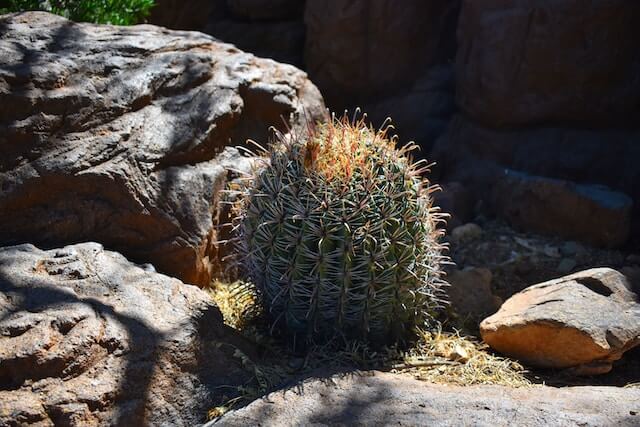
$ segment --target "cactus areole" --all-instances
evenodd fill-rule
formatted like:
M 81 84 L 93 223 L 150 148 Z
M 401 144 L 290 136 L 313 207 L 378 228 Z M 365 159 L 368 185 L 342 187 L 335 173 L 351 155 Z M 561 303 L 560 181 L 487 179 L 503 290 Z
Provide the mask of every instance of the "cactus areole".
M 431 204 L 430 194 L 434 189 L 422 175 L 428 168 L 423 161 L 414 163 L 408 156 L 414 145 L 396 149 L 396 138 L 388 137 L 388 129 L 375 130 L 365 124 L 366 116 L 357 122 L 344 117 L 325 124 L 310 124 L 305 136 L 275 133 L 275 138 L 241 191 L 242 196 L 236 206 L 235 238 L 239 253 L 238 261 L 248 280 L 254 283 L 272 324 L 297 340 L 319 342 L 338 337 L 368 341 L 376 345 L 389 344 L 408 339 L 416 329 L 433 326 L 435 312 L 443 301 L 440 264 L 445 257 L 441 254 L 440 233 L 436 226 L 441 216 Z

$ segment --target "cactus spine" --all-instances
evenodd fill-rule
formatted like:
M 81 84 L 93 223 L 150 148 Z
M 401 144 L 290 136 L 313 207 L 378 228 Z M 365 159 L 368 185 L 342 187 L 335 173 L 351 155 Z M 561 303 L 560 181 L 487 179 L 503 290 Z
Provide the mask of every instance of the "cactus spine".
M 273 323 L 295 336 L 321 341 L 339 334 L 349 338 L 365 339 L 374 343 L 392 343 L 408 337 L 416 327 L 423 327 L 434 321 L 433 314 L 443 301 L 440 264 L 444 258 L 439 240 L 440 231 L 435 227 L 441 217 L 432 206 L 430 194 L 435 188 L 420 176 L 428 167 L 422 162 L 413 163 L 408 156 L 414 145 L 395 149 L 395 137 L 389 138 L 387 129 L 377 131 L 365 125 L 365 116 L 361 120 L 335 119 L 326 124 L 311 125 L 304 136 L 283 135 L 277 132 L 270 151 L 263 153 L 264 163 L 250 178 L 237 205 L 236 239 L 241 267 L 255 285 Z

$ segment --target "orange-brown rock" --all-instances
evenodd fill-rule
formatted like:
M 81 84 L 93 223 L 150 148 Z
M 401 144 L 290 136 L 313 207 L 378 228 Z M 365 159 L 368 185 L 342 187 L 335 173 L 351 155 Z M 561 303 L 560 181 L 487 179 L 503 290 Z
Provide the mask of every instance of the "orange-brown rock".
M 237 151 L 227 146 L 244 143 L 248 137 L 265 143 L 270 125 L 284 129 L 283 118 L 292 128 L 301 124 L 303 114 L 312 119 L 322 119 L 326 113 L 320 94 L 304 73 L 293 67 L 255 57 L 203 34 L 168 30 L 152 26 L 119 27 L 74 23 L 48 13 L 34 12 L 0 16 L 0 214 L 0 245 L 27 243 L 56 246 L 84 241 L 98 241 L 136 261 L 153 263 L 159 271 L 202 286 L 210 282 L 216 250 L 217 231 L 214 222 L 220 191 L 226 183 L 228 166 L 241 170 L 244 162 Z
M 497 351 L 518 359 L 529 365 L 548 368 L 565 368 L 591 366 L 595 369 L 582 369 L 582 373 L 603 373 L 611 370 L 611 362 L 620 359 L 624 352 L 640 343 L 640 306 L 637 295 L 633 293 L 624 275 L 610 268 L 597 268 L 576 273 L 571 275 L 532 286 L 513 296 L 505 302 L 497 313 L 485 319 L 479 326 L 483 340 Z

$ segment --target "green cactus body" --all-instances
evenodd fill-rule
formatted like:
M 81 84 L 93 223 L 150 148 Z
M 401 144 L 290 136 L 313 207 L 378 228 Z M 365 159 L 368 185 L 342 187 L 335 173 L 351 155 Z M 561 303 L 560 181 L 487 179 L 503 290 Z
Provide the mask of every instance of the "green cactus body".
M 266 157 L 264 165 L 256 168 L 238 205 L 237 240 L 240 251 L 240 264 L 250 280 L 255 284 L 266 309 L 274 324 L 297 337 L 304 336 L 317 342 L 339 334 L 349 338 L 364 339 L 374 343 L 390 343 L 406 337 L 417 327 L 428 325 L 442 300 L 440 273 L 441 253 L 440 232 L 435 228 L 440 216 L 431 205 L 429 183 L 420 177 L 422 171 L 405 155 L 412 147 L 396 150 L 394 138 L 389 139 L 384 131 L 376 131 L 364 125 L 364 120 L 354 123 L 344 119 L 314 126 L 305 138 L 278 135 Z

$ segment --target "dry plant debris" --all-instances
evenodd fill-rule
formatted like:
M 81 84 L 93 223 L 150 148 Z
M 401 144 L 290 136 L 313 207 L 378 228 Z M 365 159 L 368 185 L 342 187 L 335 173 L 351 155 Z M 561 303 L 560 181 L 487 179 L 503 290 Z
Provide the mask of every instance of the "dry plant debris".
M 316 371 L 325 371 L 343 372 L 347 370 L 365 370 L 376 369 L 412 376 L 418 379 L 435 383 L 462 385 L 485 384 L 497 384 L 515 387 L 525 387 L 533 385 L 526 376 L 526 370 L 517 362 L 496 356 L 489 352 L 487 346 L 470 337 L 463 336 L 457 331 L 422 332 L 417 341 L 411 348 L 403 350 L 393 347 L 375 351 L 362 343 L 354 342 L 339 345 L 331 342 L 321 346 L 313 346 L 303 354 L 294 353 L 287 344 L 271 335 L 266 322 L 261 321 L 261 313 L 251 286 L 240 282 L 231 283 L 215 282 L 210 291 L 224 317 L 225 322 L 259 347 L 261 354 L 260 360 L 253 360 L 239 350 L 234 354 L 253 375 L 251 383 L 230 391 L 224 404 L 214 408 L 209 413 L 209 418 L 219 417 L 227 411 L 252 401 L 267 393 Z

